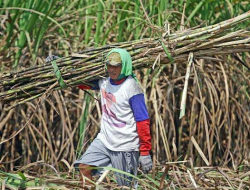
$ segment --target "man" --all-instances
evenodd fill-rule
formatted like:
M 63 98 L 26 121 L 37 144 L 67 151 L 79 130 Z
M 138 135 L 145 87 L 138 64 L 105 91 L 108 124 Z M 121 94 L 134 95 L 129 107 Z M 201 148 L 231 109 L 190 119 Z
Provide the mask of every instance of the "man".
M 151 148 L 150 123 L 143 92 L 132 70 L 132 60 L 130 55 L 125 49 L 113 49 L 108 54 L 106 60 L 106 67 L 109 77 L 95 81 L 92 81 L 93 87 L 91 89 L 100 90 L 101 94 L 102 113 L 101 126 L 101 130 L 97 136 L 80 159 L 76 160 L 74 164 L 75 167 L 79 168 L 81 174 L 91 180 L 96 171 L 89 168 L 94 167 L 105 167 L 110 166 L 136 176 L 137 174 L 137 167 L 140 165 L 144 173 L 148 173 L 152 168 L 152 160 L 149 152 Z M 130 186 L 131 184 L 132 178 L 126 175 L 116 172 L 115 175 L 119 186 Z M 79 89 L 90 89 L 89 86 L 81 85 L 80 84 Z

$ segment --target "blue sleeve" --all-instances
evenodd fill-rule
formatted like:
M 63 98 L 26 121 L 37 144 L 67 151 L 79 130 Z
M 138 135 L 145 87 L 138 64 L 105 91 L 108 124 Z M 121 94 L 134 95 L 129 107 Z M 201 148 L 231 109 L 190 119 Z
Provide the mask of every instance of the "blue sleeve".
M 145 121 L 143 120 L 149 119 L 148 113 L 144 98 L 144 94 L 140 93 L 142 94 L 138 94 L 133 96 L 129 99 L 129 103 L 133 112 L 135 119 L 136 122 L 141 121 Z
M 93 90 L 100 90 L 99 85 L 99 79 L 95 80 L 88 82 L 92 85 L 91 88 Z

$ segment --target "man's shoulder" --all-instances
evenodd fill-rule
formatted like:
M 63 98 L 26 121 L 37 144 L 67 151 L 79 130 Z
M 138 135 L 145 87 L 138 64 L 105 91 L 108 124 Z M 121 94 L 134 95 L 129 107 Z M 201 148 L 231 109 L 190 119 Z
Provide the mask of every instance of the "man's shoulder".
M 138 85 L 134 78 L 132 76 L 128 76 L 126 80 L 128 84 L 129 83 L 131 85 Z
M 128 81 L 125 83 L 127 83 L 126 87 L 127 91 L 128 92 L 133 95 L 143 93 L 143 91 L 140 86 L 132 76 L 129 76 L 126 81 Z
M 106 77 L 99 79 L 99 86 L 101 86 L 103 84 L 108 82 L 109 81 L 109 77 Z

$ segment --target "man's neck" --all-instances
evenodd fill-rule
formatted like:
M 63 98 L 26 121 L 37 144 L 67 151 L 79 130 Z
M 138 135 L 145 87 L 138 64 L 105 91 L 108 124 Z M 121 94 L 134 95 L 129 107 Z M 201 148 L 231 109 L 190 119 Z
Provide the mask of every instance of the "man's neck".
M 127 77 L 124 78 L 119 80 L 114 80 L 110 78 L 110 83 L 114 85 L 118 85 L 122 83 L 126 80 Z

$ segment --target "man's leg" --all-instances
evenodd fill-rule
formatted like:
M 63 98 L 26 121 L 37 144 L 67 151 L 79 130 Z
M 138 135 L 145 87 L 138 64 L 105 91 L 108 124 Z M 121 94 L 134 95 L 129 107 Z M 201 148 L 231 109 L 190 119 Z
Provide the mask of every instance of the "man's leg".
M 92 169 L 89 168 L 94 166 L 92 166 L 84 164 L 79 164 L 80 176 L 81 174 L 80 179 L 81 180 L 83 184 L 89 185 L 92 183 L 90 182 L 89 181 L 84 179 L 84 177 L 86 177 L 91 180 L 92 180 Z
M 86 177 L 92 180 L 92 174 L 96 172 L 97 171 L 89 168 L 94 167 L 105 167 L 109 165 L 110 163 L 110 159 L 106 148 L 99 139 L 95 139 L 90 145 L 84 154 L 79 159 L 75 161 L 74 166 L 75 167 L 80 170 L 80 178 L 83 183 L 83 185 L 88 185 L 92 183 L 87 180 L 84 180 L 84 177 Z
M 137 176 L 137 170 L 139 157 L 139 153 L 138 151 L 124 152 L 117 152 L 111 151 L 110 156 L 111 154 L 111 161 L 112 167 L 123 171 L 133 175 L 136 176 Z M 116 177 L 118 185 L 121 186 L 131 186 L 134 188 L 136 188 L 136 180 L 132 177 L 124 174 L 118 173 L 120 172 L 115 172 Z M 134 183 L 132 184 L 131 182 L 133 181 Z

